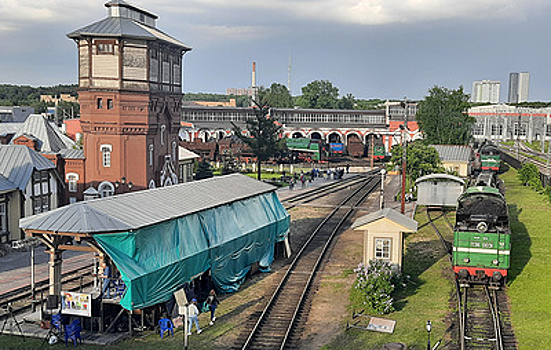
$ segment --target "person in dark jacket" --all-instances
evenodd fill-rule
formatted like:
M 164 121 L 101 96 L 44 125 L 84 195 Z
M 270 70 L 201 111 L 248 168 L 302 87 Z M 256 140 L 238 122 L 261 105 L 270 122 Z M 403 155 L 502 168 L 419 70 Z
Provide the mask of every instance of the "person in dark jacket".
M 208 324 L 213 325 L 215 320 L 216 320 L 215 313 L 217 307 L 219 303 L 216 293 L 214 289 L 211 289 L 211 290 L 205 302 L 208 306 L 211 313 L 211 322 Z

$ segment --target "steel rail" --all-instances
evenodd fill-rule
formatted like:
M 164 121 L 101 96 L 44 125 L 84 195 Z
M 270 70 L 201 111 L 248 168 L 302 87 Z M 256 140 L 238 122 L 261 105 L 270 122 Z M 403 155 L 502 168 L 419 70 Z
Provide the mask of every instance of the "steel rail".
M 327 215 L 315 229 L 304 244 L 289 266 L 284 276 L 279 283 L 257 321 L 241 349 L 250 349 L 256 336 L 260 333 L 261 326 L 274 306 L 277 299 L 281 296 L 285 286 L 289 281 L 293 271 L 295 271 L 298 264 L 304 257 L 305 251 L 327 222 L 334 217 L 337 212 L 358 193 L 369 185 L 373 184 L 369 190 L 361 197 L 365 198 L 377 186 L 379 179 L 376 177 L 372 177 L 365 180 L 365 183 L 356 190 L 339 204 L 335 208 L 331 213 Z M 281 350 L 285 347 L 293 328 L 298 314 L 306 298 L 306 296 L 316 271 L 319 267 L 321 261 L 334 236 L 346 218 L 353 209 L 349 209 L 330 234 L 322 249 L 314 266 L 309 275 L 308 281 L 304 285 L 300 299 L 291 318 L 279 347 Z

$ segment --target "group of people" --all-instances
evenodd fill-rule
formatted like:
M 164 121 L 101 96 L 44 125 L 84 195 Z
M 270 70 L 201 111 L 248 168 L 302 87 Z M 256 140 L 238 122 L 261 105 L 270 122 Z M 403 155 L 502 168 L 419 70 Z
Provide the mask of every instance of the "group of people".
M 302 188 L 306 187 L 308 182 L 312 182 L 317 178 L 323 178 L 327 180 L 332 179 L 342 179 L 345 172 L 344 168 L 336 167 L 338 168 L 334 168 L 322 170 L 314 168 L 307 172 L 301 171 L 300 174 L 295 173 L 291 176 L 289 184 L 289 189 L 293 190 L 296 184 L 300 183 Z M 346 172 L 349 173 L 349 164 L 346 167 Z M 282 178 L 285 178 L 285 172 L 283 172 Z
M 197 334 L 201 334 L 202 330 L 199 325 L 198 315 L 202 312 L 210 312 L 210 321 L 209 325 L 213 325 L 216 320 L 215 313 L 219 303 L 216 293 L 214 289 L 212 289 L 209 294 L 204 303 L 204 308 L 199 308 L 197 299 L 193 298 L 191 303 L 188 307 L 188 314 L 189 318 L 188 327 L 188 335 L 192 335 L 192 328 L 194 323 L 196 327 Z

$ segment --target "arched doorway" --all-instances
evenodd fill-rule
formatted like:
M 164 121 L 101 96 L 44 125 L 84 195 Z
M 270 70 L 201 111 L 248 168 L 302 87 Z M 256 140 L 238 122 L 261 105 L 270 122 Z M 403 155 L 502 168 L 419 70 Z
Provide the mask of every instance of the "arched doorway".
M 310 139 L 315 140 L 322 140 L 322 134 L 319 132 L 315 131 L 310 134 Z
M 293 132 L 291 136 L 291 138 L 295 139 L 299 138 L 303 138 L 305 136 L 300 132 Z
M 336 132 L 331 132 L 327 137 L 329 143 L 342 143 L 342 140 L 341 135 Z

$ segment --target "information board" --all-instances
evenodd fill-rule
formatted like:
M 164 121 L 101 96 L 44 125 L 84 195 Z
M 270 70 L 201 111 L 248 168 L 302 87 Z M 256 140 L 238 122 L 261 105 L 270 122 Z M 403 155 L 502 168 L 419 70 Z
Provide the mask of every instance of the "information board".
M 67 292 L 61 291 L 61 302 L 62 308 L 61 312 L 64 314 L 80 316 L 88 317 L 92 317 L 92 303 L 91 294 L 87 294 L 74 292 Z

